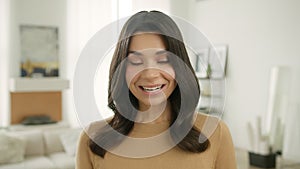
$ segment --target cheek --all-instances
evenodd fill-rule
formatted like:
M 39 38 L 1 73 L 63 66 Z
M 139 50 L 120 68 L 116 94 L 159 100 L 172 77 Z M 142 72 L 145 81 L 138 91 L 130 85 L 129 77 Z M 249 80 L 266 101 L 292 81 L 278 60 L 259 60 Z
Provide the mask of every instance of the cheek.
M 171 65 L 167 65 L 169 66 L 164 66 L 164 68 L 162 68 L 162 69 L 168 77 L 173 78 L 171 79 L 175 79 L 175 71 Z
M 127 66 L 126 71 L 126 81 L 128 86 L 130 86 L 130 82 L 135 79 L 133 78 L 136 77 L 137 72 L 139 72 L 139 70 L 136 70 L 138 69 L 130 66 Z
M 136 79 L 138 77 L 137 74 L 143 70 L 143 68 L 139 68 L 135 66 L 130 66 L 130 65 L 126 67 L 126 81 L 128 86 L 130 86 L 130 83 Z M 163 66 L 158 66 L 155 68 L 162 70 L 160 71 L 163 75 L 164 73 L 164 76 L 170 80 L 174 80 L 175 78 L 175 71 L 171 65 L 165 65 Z

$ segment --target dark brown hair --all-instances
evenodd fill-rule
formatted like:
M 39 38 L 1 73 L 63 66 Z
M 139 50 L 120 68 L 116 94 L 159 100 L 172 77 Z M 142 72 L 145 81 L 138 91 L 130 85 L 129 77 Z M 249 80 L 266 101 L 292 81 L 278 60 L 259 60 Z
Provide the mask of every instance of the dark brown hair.
M 200 94 L 199 84 L 192 67 L 179 29 L 174 21 L 168 16 L 161 12 L 155 11 L 141 11 L 130 17 L 123 27 L 113 56 L 110 68 L 108 98 L 108 106 L 114 111 L 114 116 L 109 123 L 110 127 L 105 127 L 96 134 L 90 141 L 90 148 L 92 152 L 104 158 L 106 150 L 98 145 L 105 145 L 105 147 L 112 147 L 121 143 L 125 136 L 129 134 L 134 125 L 134 121 L 128 120 L 135 118 L 137 111 L 128 105 L 133 105 L 136 109 L 138 106 L 138 101 L 129 90 L 126 81 L 125 76 L 126 62 L 122 62 L 127 56 L 131 36 L 138 32 L 148 32 L 160 34 L 164 40 L 168 50 L 173 56 L 168 56 L 170 63 L 173 67 L 176 75 L 175 79 L 178 84 L 168 99 L 170 101 L 172 109 L 171 122 L 170 126 L 174 126 L 170 130 L 171 137 L 175 140 L 181 138 L 177 146 L 186 151 L 195 152 L 202 152 L 206 150 L 209 145 L 209 141 L 205 136 L 204 142 L 199 142 L 199 136 L 203 137 L 200 131 L 195 128 L 192 123 L 195 110 L 197 106 Z M 188 128 L 187 134 L 181 137 L 182 129 Z M 124 135 L 123 137 L 112 131 L 114 130 Z M 184 64 L 177 61 L 174 57 L 178 57 Z M 183 102 L 181 98 L 188 98 L 188 101 Z M 191 72 L 191 76 L 184 74 L 188 71 Z M 124 100 L 119 98 L 129 98 Z M 128 119 L 124 117 L 131 117 Z

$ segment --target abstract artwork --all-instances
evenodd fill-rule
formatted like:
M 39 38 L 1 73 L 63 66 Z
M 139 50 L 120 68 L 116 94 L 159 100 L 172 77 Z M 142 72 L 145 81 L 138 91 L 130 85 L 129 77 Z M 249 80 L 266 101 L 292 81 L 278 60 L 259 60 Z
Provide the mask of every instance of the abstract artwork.
M 58 27 L 39 26 L 31 25 L 20 25 L 20 32 L 21 54 L 21 77 L 59 77 L 59 40 Z

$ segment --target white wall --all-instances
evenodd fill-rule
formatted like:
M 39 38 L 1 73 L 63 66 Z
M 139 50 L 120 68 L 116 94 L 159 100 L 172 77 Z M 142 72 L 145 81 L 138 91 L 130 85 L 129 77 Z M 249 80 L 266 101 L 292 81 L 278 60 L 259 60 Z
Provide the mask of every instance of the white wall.
M 182 19 L 186 19 L 185 20 L 189 19 L 189 4 L 188 2 L 184 2 L 181 0 L 171 0 L 170 3 L 170 14 L 174 16 L 179 17 Z
M 202 31 L 204 32 L 213 43 L 225 43 L 229 45 L 229 56 L 227 64 L 227 97 L 223 119 L 227 122 L 231 130 L 235 145 L 239 147 L 250 149 L 250 145 L 246 127 L 248 122 L 254 123 L 257 116 L 264 117 L 267 110 L 270 70 L 272 66 L 279 65 L 285 65 L 290 67 L 292 72 L 292 80 L 290 83 L 290 89 L 293 94 L 289 97 L 290 101 L 290 108 L 294 110 L 300 105 L 299 89 L 300 83 L 300 59 L 299 55 L 300 33 L 300 1 L 296 0 L 277 0 L 279 1 L 267 0 L 263 1 L 259 0 L 243 0 L 239 1 L 233 0 L 212 0 L 200 1 L 190 0 L 188 6 L 189 10 L 188 19 Z M 289 116 L 289 112 L 286 112 L 286 116 Z M 299 150 L 300 145 L 296 145 Z M 299 130 L 292 132 L 299 132 Z
M 132 7 L 133 13 L 135 13 L 143 10 L 147 11 L 156 10 L 161 11 L 165 13 L 170 14 L 170 0 L 150 0 L 152 1 L 146 0 L 132 0 Z
M 8 72 L 9 66 L 9 17 L 10 5 L 9 0 L 1 0 L 0 3 L 0 87 L 0 127 L 3 126 L 8 126 L 10 119 L 9 115 L 8 117 L 9 111 L 9 99 L 8 84 L 9 70 Z

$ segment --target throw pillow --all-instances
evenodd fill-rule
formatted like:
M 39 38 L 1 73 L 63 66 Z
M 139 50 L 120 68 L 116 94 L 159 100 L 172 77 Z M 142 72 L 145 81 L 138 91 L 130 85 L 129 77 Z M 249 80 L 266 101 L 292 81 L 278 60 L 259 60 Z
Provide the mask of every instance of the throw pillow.
M 24 160 L 24 156 L 25 152 L 26 144 L 25 140 L 20 139 L 15 137 L 10 136 L 3 132 L 0 132 L 0 145 L 3 145 L 1 146 L 0 147 L 0 164 L 15 163 L 20 162 Z M 3 146 L 4 145 L 6 146 Z
M 71 156 L 75 156 L 77 145 L 78 140 L 80 135 L 81 130 L 76 129 L 75 131 L 75 129 L 70 132 L 61 134 L 60 137 L 63 147 L 66 153 Z
M 20 138 L 26 141 L 25 155 L 28 156 L 43 156 L 45 153 L 45 148 L 43 135 L 42 131 L 38 130 L 27 130 L 23 131 L 16 131 L 6 133 L 9 134 L 11 136 Z
M 49 155 L 53 153 L 59 152 L 63 152 L 64 150 L 63 146 L 60 139 L 60 135 L 63 133 L 65 133 L 70 130 L 64 129 L 56 129 L 52 130 L 44 131 L 45 146 L 46 154 Z

